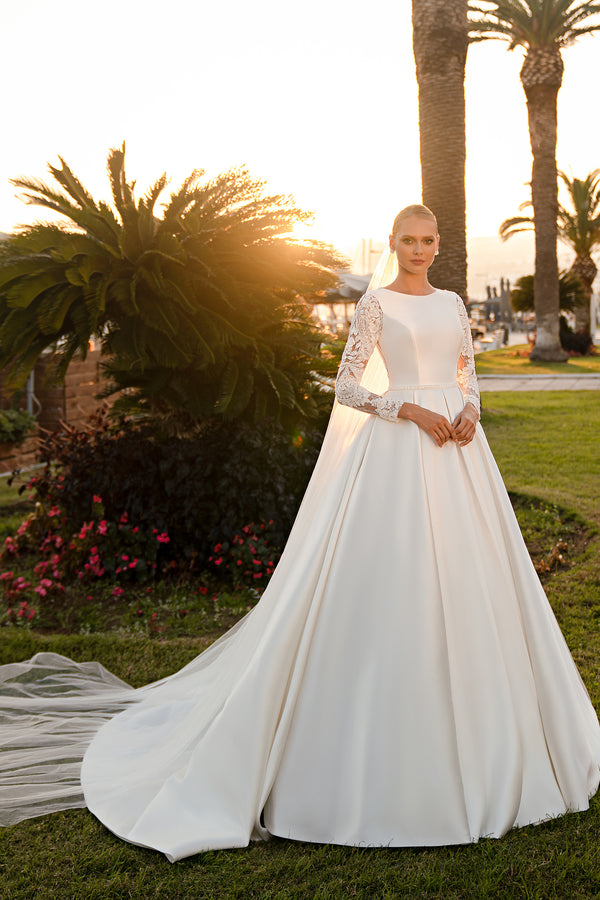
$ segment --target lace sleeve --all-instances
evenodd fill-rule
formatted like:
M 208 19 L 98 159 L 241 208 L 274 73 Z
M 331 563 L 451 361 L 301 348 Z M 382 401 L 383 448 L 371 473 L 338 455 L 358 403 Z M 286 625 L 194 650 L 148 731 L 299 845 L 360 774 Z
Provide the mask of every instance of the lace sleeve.
M 386 419 L 398 421 L 398 413 L 403 401 L 391 401 L 360 386 L 360 381 L 370 357 L 377 344 L 381 332 L 383 315 L 377 297 L 372 292 L 366 294 L 359 300 L 352 320 L 346 345 L 342 357 L 336 380 L 335 391 L 337 400 L 342 404 L 353 407 L 361 411 L 379 416 Z
M 458 313 L 463 333 L 463 338 L 461 350 L 457 365 L 457 380 L 466 403 L 470 401 L 480 413 L 480 396 L 475 368 L 474 356 L 471 332 L 468 316 L 462 299 L 456 294 Z

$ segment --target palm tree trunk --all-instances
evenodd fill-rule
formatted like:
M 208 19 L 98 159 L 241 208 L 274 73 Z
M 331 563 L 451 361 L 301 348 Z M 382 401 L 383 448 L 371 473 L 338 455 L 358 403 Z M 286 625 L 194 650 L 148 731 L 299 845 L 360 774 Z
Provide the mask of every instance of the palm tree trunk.
M 468 45 L 467 0 L 412 0 L 413 46 L 419 90 L 420 153 L 423 201 L 436 215 L 441 237 L 440 254 L 430 271 L 433 282 L 443 288 L 455 291 L 466 299 L 467 282 L 465 171 L 466 156 L 464 78 Z
M 557 95 L 561 85 L 563 66 L 558 48 L 539 47 L 528 50 L 520 73 L 527 101 L 530 140 L 533 159 L 531 186 L 535 233 L 535 258 L 534 299 L 536 319 L 536 343 L 530 355 L 531 359 L 559 361 L 566 359 L 567 355 L 562 349 L 559 338 L 559 278 L 557 252 L 558 180 L 556 160 L 557 126 Z
M 588 337 L 591 333 L 591 302 L 593 290 L 593 283 L 597 274 L 598 269 L 590 254 L 578 254 L 571 267 L 571 271 L 578 276 L 586 299 L 585 303 L 575 308 L 575 331 L 585 333 Z

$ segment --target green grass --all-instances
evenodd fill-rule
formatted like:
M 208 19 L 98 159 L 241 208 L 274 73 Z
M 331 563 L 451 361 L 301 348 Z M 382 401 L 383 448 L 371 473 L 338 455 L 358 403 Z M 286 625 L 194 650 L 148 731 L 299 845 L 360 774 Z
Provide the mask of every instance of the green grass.
M 600 524 L 600 395 L 594 391 L 543 391 L 539 392 L 486 392 L 482 397 L 482 423 L 508 489 L 544 499 L 578 511 L 582 515 Z
M 542 825 L 515 830 L 500 840 L 483 840 L 471 846 L 416 849 L 364 849 L 303 844 L 276 839 L 240 850 L 210 852 L 170 865 L 160 854 L 125 844 L 110 835 L 86 810 L 67 812 L 34 820 L 0 831 L 0 900 L 118 900 L 122 898 L 176 900 L 224 898 L 283 900 L 295 898 L 382 900 L 405 898 L 412 900 L 560 900 L 581 900 L 600 896 L 600 801 L 593 798 L 589 812 L 566 816 Z M 547 577 L 546 589 L 596 706 L 600 709 L 600 547 L 598 405 L 595 392 L 566 394 L 542 393 L 486 393 L 483 425 L 515 503 L 520 521 L 534 550 L 543 556 L 558 537 L 572 549 L 571 566 Z M 40 649 L 51 649 L 77 659 L 95 658 L 136 686 L 176 670 L 204 647 L 211 636 L 169 638 L 162 643 L 142 635 L 44 635 L 18 629 L 0 630 L 0 662 L 25 658 Z
M 517 375 L 525 375 L 562 374 L 566 375 L 589 374 L 600 374 L 600 354 L 592 356 L 580 357 L 572 357 L 568 361 L 555 363 L 549 362 L 531 361 L 525 356 L 521 356 L 519 352 L 528 351 L 528 345 L 525 344 L 483 352 L 476 355 L 476 369 L 478 374 Z

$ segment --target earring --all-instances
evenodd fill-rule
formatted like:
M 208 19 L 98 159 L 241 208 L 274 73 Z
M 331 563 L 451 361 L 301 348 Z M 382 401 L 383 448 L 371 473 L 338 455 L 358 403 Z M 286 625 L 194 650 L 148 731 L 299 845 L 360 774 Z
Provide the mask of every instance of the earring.
M 438 256 L 439 254 L 439 250 L 436 249 L 435 254 L 433 255 Z

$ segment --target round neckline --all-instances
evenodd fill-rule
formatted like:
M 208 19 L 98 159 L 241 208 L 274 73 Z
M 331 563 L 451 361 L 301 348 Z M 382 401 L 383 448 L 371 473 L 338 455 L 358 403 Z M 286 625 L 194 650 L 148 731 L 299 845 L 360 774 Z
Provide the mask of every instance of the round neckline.
M 409 297 L 422 298 L 432 296 L 440 291 L 440 289 L 434 289 L 433 291 L 426 294 L 412 294 L 398 291 L 384 287 L 380 287 L 379 290 L 384 290 L 389 293 L 393 293 L 402 296 Z

